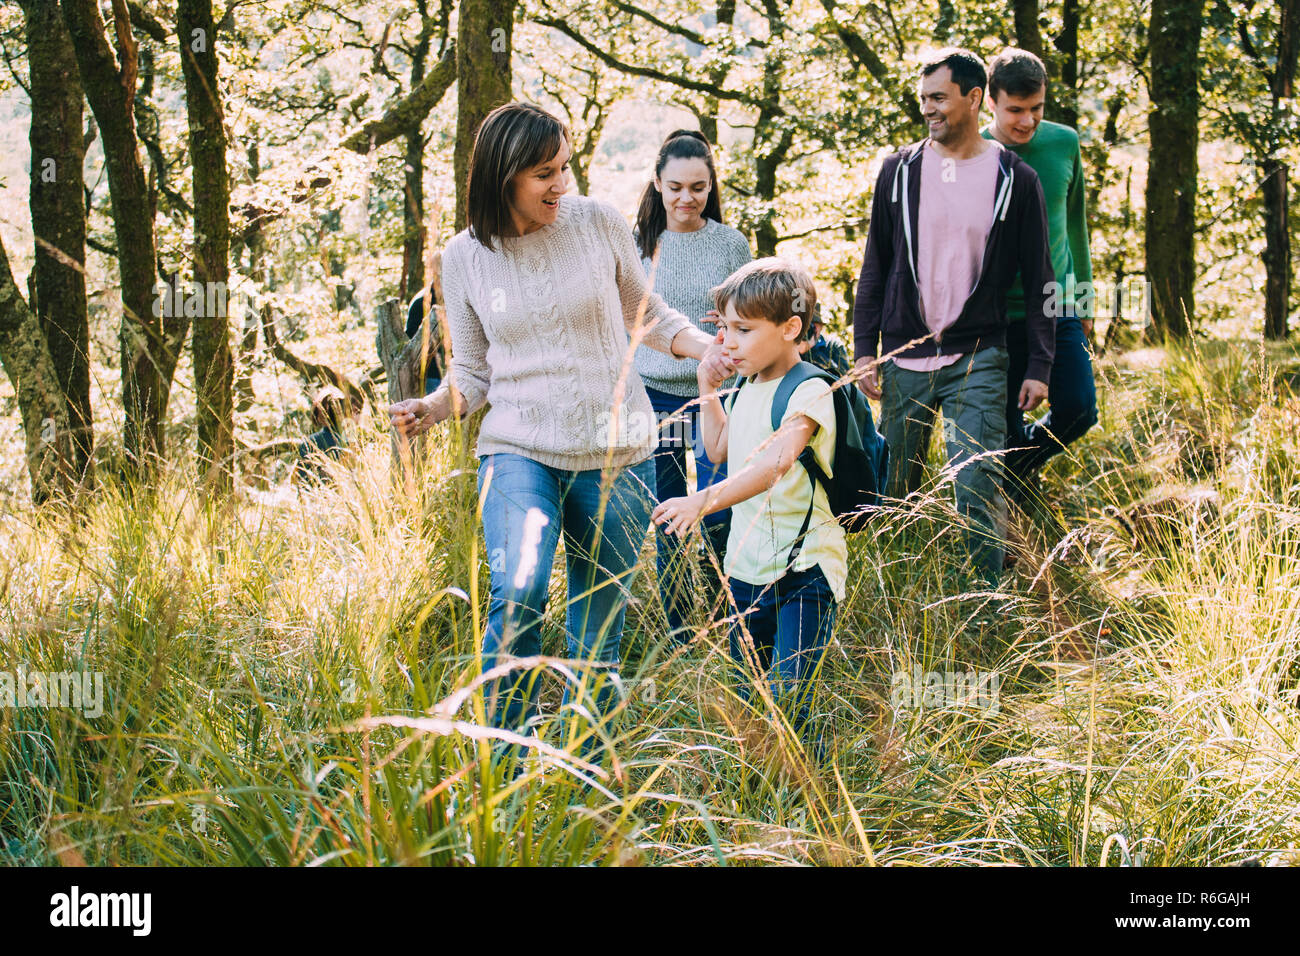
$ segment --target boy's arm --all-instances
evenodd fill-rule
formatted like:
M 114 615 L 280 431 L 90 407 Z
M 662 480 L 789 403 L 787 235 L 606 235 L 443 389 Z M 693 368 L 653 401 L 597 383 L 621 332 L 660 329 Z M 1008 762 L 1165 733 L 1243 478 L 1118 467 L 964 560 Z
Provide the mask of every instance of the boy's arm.
M 795 463 L 820 426 L 812 418 L 801 414 L 787 421 L 775 435 L 768 446 L 740 471 L 706 490 L 704 516 L 728 508 L 770 489 Z
M 700 397 L 701 404 L 699 422 L 703 441 L 708 458 L 714 464 L 721 464 L 727 460 L 728 419 L 722 404 L 722 400 L 715 387 L 702 387 Z
M 770 489 L 796 462 L 819 426 L 811 417 L 800 414 L 787 420 L 762 452 L 740 471 L 717 484 L 687 496 L 669 499 L 659 504 L 652 513 L 652 521 L 668 533 L 682 536 L 690 532 L 691 528 L 705 516 L 730 507 Z

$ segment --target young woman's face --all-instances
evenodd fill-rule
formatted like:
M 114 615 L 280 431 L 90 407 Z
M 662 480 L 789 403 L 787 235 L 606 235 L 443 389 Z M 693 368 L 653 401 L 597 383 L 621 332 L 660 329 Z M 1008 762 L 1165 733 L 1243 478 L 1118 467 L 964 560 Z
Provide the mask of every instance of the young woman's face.
M 668 160 L 661 172 L 656 178 L 656 186 L 660 191 L 666 212 L 668 229 L 672 231 L 693 231 L 703 226 L 703 212 L 713 185 L 707 163 L 701 158 L 673 158 Z
M 523 235 L 556 221 L 560 198 L 569 189 L 569 162 L 571 151 L 568 142 L 562 138 L 558 152 L 550 160 L 519 172 L 512 179 L 509 207 L 517 235 Z

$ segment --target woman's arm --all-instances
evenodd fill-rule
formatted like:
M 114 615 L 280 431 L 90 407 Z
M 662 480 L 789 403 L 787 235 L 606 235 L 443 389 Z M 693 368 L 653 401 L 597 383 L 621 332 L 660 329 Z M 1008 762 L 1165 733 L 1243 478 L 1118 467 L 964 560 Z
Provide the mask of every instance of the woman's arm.
M 485 405 L 490 383 L 490 368 L 486 360 L 488 341 L 481 322 L 469 300 L 459 256 L 444 254 L 442 258 L 442 283 L 448 327 L 451 334 L 452 352 L 448 376 L 433 394 L 393 404 L 389 408 L 390 420 L 394 428 L 405 435 L 418 434 L 456 413 L 462 418 Z M 449 245 L 447 252 L 455 248 Z
M 596 221 L 606 233 L 615 258 L 616 277 L 624 323 L 634 342 L 677 357 L 702 357 L 712 338 L 693 325 L 684 314 L 672 308 L 658 295 L 651 290 L 629 227 L 617 210 L 605 203 L 596 202 Z

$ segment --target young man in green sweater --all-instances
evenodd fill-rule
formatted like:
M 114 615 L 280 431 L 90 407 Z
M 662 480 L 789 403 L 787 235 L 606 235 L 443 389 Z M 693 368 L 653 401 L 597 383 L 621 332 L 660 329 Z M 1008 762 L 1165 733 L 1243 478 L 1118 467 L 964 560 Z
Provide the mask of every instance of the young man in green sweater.
M 1072 128 L 1042 119 L 1048 79 L 1041 60 L 1031 53 L 1009 47 L 992 60 L 989 71 L 989 99 L 994 121 L 981 132 L 1021 156 L 1039 175 L 1045 199 L 1054 287 L 1048 297 L 1056 312 L 1056 351 L 1049 384 L 1049 412 L 1038 421 L 1027 423 L 1015 400 L 1028 360 L 1023 291 L 1019 278 L 1007 295 L 1009 365 L 1005 486 L 1011 499 L 1023 502 L 1037 490 L 1039 471 L 1049 458 L 1083 435 L 1097 420 L 1095 381 L 1088 346 L 1092 324 L 1091 268 L 1086 217 L 1085 183 L 1078 134 Z

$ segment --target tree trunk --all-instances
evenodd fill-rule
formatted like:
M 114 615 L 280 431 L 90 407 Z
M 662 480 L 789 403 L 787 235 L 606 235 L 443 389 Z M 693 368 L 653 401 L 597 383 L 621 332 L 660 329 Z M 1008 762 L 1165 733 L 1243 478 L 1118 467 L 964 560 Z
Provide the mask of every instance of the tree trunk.
M 236 361 L 238 372 L 233 383 L 236 412 L 243 412 L 252 407 L 254 400 L 252 377 L 252 365 L 257 345 L 257 333 L 261 315 L 253 303 L 243 301 L 241 296 L 241 330 Z M 234 241 L 240 243 L 248 253 L 247 274 L 256 286 L 272 291 L 271 287 L 262 267 L 262 250 L 261 217 L 254 215 Z M 255 182 L 260 174 L 260 161 L 256 129 L 250 132 L 246 148 L 248 175 L 250 181 Z M 239 261 L 243 259 L 237 245 L 232 252 Z
M 777 190 L 777 174 L 793 143 L 793 127 L 787 123 L 781 125 L 773 137 L 774 121 L 779 118 L 765 105 L 759 110 L 754 128 L 755 180 L 755 196 L 765 203 L 766 210 L 755 227 L 755 241 L 758 258 L 775 256 L 778 234 L 774 221 Z M 770 49 L 766 57 L 763 87 L 764 102 L 779 105 L 782 78 L 781 65 L 782 54 L 776 49 Z M 765 0 L 764 6 L 769 25 L 770 36 L 774 45 L 783 38 L 784 26 L 780 10 L 774 0 Z M 770 136 L 772 140 L 764 151 L 764 145 Z
M 441 305 L 435 305 L 427 316 L 419 334 L 409 340 L 405 334 L 406 311 L 404 303 L 389 300 L 378 306 L 376 314 L 376 350 L 386 373 L 389 402 L 393 403 L 424 395 L 425 375 L 433 350 L 441 350 L 446 341 L 445 318 Z M 424 435 L 410 440 L 394 431 L 392 435 L 392 459 L 395 471 L 403 476 L 403 484 L 413 491 L 419 463 L 423 459 Z M 440 255 L 432 263 L 436 286 L 440 267 Z M 436 288 L 435 298 L 441 302 L 441 288 Z M 444 353 L 444 367 L 448 361 Z
M 1041 58 L 1044 51 L 1041 30 L 1038 20 L 1039 14 L 1039 0 L 1012 0 L 1012 10 L 1018 47 Z
M 1289 164 L 1284 161 L 1285 137 L 1283 133 L 1282 141 L 1274 144 L 1272 152 L 1262 163 L 1265 246 L 1263 256 L 1266 272 L 1265 338 L 1278 340 L 1287 338 L 1290 305 L 1292 249 L 1289 228 Z M 1277 35 L 1275 66 L 1270 77 L 1274 129 L 1285 128 L 1279 104 L 1294 97 L 1294 81 L 1300 49 L 1300 0 L 1283 0 Z
M 421 131 L 422 117 L 414 122 L 405 133 L 405 154 L 403 167 L 405 184 L 403 209 L 404 217 L 403 265 L 401 293 L 403 299 L 407 300 L 424 287 L 424 193 L 423 186 L 424 164 L 424 139 Z M 419 41 L 413 53 L 410 74 L 410 89 L 416 90 L 424 80 L 426 59 L 430 50 L 431 32 L 426 28 L 422 28 Z M 427 5 L 421 1 L 418 6 L 423 23 L 428 24 Z
M 1080 11 L 1079 0 L 1064 0 L 1062 12 L 1062 29 L 1055 39 L 1054 46 L 1060 54 L 1059 62 L 1060 70 L 1059 83 L 1049 86 L 1054 113 L 1057 121 L 1074 129 L 1078 127 L 1077 87 L 1078 83 L 1078 31 Z
M 1263 181 L 1261 185 L 1264 213 L 1265 249 L 1262 256 L 1266 269 L 1264 337 L 1268 339 L 1279 340 L 1287 338 L 1291 277 L 1292 254 L 1288 224 L 1289 165 L 1278 158 L 1272 157 L 1263 164 Z
M 699 118 L 701 132 L 711 145 L 717 145 L 717 115 L 719 108 L 719 98 L 705 95 L 704 100 L 705 111 Z M 736 8 L 736 0 L 719 0 L 715 9 L 715 20 L 717 26 L 733 27 Z M 709 80 L 711 84 L 721 87 L 730 72 L 732 57 L 721 57 L 710 72 Z M 715 184 L 715 188 L 721 189 L 720 184 Z
M 1060 118 L 1058 97 L 1056 89 L 1055 62 L 1047 54 L 1039 21 L 1040 9 L 1039 0 L 1012 0 L 1012 4 L 1017 47 L 1038 56 L 1043 62 L 1049 78 L 1044 106 L 1044 115 L 1055 120 L 1066 121 Z M 1073 122 L 1068 125 L 1074 126 Z
M 1150 28 L 1150 148 L 1146 192 L 1145 242 L 1146 274 L 1151 286 L 1154 325 L 1148 330 L 1152 340 L 1187 340 L 1194 323 L 1195 237 L 1195 200 L 1198 180 L 1199 48 L 1204 0 L 1153 0 Z
M 180 0 L 176 11 L 182 70 L 185 82 L 190 151 L 193 168 L 194 248 L 195 278 L 204 293 L 205 312 L 195 320 L 192 327 L 199 470 L 215 493 L 230 491 L 234 448 L 233 425 L 233 367 L 226 302 L 226 288 L 229 278 L 229 184 L 226 160 L 226 139 L 216 51 L 216 32 L 210 0 Z M 206 305 L 217 305 L 210 315 Z
M 74 51 L 57 0 L 24 0 L 31 97 L 31 158 L 30 203 L 33 231 L 36 239 L 32 309 L 36 312 L 67 405 L 75 475 L 90 477 L 93 458 L 93 433 L 90 389 L 89 332 L 84 268 L 86 227 L 84 188 L 83 95 Z
M 123 313 L 120 331 L 121 372 L 125 418 L 124 441 L 128 470 L 138 477 L 146 476 L 164 453 L 163 420 L 176 359 L 170 334 L 185 318 L 170 316 L 170 323 L 154 315 L 156 254 L 151 205 L 139 153 L 133 105 L 139 59 L 124 0 L 114 0 L 114 20 L 121 53 L 122 68 L 105 35 L 105 27 L 95 0 L 62 0 L 63 15 L 73 44 L 84 89 L 98 125 L 103 144 L 113 215 L 122 291 Z
M 407 301 L 424 288 L 424 255 L 425 241 L 423 176 L 424 172 L 423 136 L 418 125 L 407 134 L 404 167 L 405 190 L 402 298 Z
M 466 194 L 470 160 L 475 137 L 482 122 L 493 109 L 511 100 L 511 62 L 513 17 L 518 0 L 463 0 L 459 8 L 458 35 L 456 46 L 456 67 L 458 98 L 457 132 L 454 155 L 454 172 L 456 183 L 455 230 L 465 229 L 467 221 Z
M 48 346 L 37 319 L 22 296 L 14 280 L 6 252 L 0 243 L 0 361 L 15 388 L 23 424 L 26 454 L 33 501 L 40 504 L 70 490 L 75 478 L 68 408 Z

